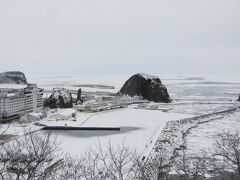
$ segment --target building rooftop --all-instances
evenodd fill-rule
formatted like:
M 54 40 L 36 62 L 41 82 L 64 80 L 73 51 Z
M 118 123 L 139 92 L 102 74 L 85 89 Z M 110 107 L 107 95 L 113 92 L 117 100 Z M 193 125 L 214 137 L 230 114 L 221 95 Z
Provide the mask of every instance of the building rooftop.
M 7 89 L 5 90 L 10 89 L 23 89 L 27 87 L 27 85 L 23 85 L 13 84 L 0 84 L 0 89 Z
M 68 109 L 58 109 L 58 111 L 56 112 L 51 114 L 50 116 L 54 115 L 58 115 L 59 113 L 59 115 L 68 116 L 74 114 L 72 113 L 76 113 L 76 110 L 75 110 L 71 108 L 66 108 Z

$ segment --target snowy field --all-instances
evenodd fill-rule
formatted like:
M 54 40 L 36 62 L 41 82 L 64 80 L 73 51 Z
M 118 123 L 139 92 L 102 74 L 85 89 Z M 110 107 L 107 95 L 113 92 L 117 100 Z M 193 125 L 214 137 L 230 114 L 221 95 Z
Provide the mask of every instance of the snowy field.
M 181 118 L 191 117 L 190 115 L 171 113 L 166 113 L 159 111 L 144 110 L 140 110 L 128 108 L 128 109 L 115 110 L 110 112 L 98 113 L 90 117 L 85 123 L 81 124 L 82 127 L 119 127 L 122 129 L 119 131 L 52 131 L 58 138 L 61 142 L 61 144 L 63 151 L 72 154 L 76 155 L 80 153 L 84 153 L 88 148 L 96 148 L 99 142 L 104 149 L 111 143 L 111 145 L 115 146 L 123 143 L 127 146 L 136 149 L 137 152 L 141 154 L 150 146 L 150 142 L 154 143 L 155 136 L 156 136 L 158 131 L 161 131 L 167 121 L 176 120 L 183 119 Z

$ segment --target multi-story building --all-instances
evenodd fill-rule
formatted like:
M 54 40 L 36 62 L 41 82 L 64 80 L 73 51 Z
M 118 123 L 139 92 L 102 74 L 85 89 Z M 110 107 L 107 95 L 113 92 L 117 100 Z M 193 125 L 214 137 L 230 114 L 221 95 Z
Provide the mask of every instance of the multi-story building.
M 43 103 L 42 101 L 43 89 L 38 88 L 35 84 L 29 84 L 25 87 L 20 89 L 0 88 L 0 119 L 4 119 L 9 118 L 15 116 L 20 116 L 26 113 L 32 112 L 36 112 L 41 111 Z

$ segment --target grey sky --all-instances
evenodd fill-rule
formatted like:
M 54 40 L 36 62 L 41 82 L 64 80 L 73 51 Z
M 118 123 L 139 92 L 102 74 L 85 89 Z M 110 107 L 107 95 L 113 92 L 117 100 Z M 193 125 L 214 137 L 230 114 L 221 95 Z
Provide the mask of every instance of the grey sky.
M 98 73 L 102 74 L 142 72 L 164 74 L 189 73 L 238 73 L 240 65 L 240 0 L 234 0 L 111 0 L 0 0 L 0 71 L 19 70 L 29 74 L 89 74 Z

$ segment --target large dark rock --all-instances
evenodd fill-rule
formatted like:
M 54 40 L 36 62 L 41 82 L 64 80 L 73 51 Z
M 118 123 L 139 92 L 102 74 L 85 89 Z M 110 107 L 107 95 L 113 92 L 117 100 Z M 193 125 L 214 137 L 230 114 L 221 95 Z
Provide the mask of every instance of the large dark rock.
M 72 108 L 73 106 L 72 96 L 70 92 L 65 89 L 54 89 L 54 91 L 48 99 L 44 102 L 44 106 L 46 107 L 53 108 Z
M 80 87 L 78 90 L 77 96 L 77 100 L 75 101 L 79 104 L 82 104 L 83 102 L 82 95 L 82 91 Z
M 27 80 L 24 74 L 25 73 L 23 73 L 19 71 L 7 71 L 9 72 L 0 73 L 0 84 L 27 84 Z
M 133 97 L 134 96 L 139 96 L 147 100 L 157 102 L 162 102 L 167 103 L 171 102 L 170 97 L 168 93 L 167 88 L 164 86 L 159 78 L 155 76 L 151 76 L 146 74 L 135 74 L 125 82 L 125 83 L 121 89 L 118 94 L 121 95 L 128 95 Z

